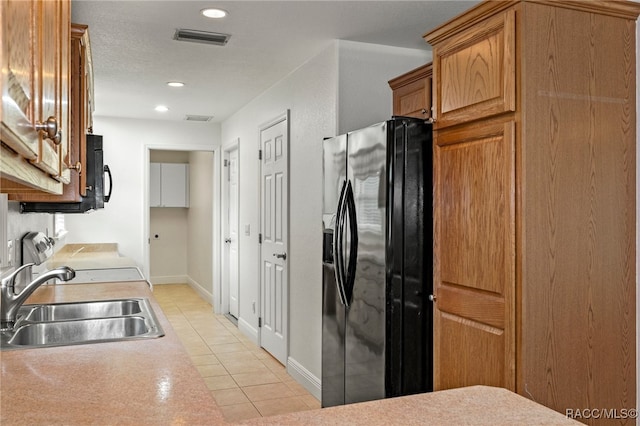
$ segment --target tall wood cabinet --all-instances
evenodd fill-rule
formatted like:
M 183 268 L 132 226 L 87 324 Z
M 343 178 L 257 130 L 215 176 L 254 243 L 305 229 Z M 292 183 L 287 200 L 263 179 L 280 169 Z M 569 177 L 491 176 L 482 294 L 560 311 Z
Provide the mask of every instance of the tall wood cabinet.
M 434 385 L 436 389 L 482 384 L 506 387 L 563 413 L 568 409 L 603 408 L 636 408 L 636 345 L 635 234 L 636 196 L 635 25 L 640 5 L 629 2 L 538 1 L 485 2 L 425 35 L 425 40 L 433 46 L 434 110 L 434 250 Z
M 6 0 L 1 3 L 2 73 L 1 88 L 2 96 L 1 117 L 0 188 L 2 192 L 23 192 L 37 189 L 52 193 L 61 193 L 63 184 L 70 181 L 68 158 L 70 151 L 69 122 L 69 93 L 70 67 L 69 63 L 70 29 L 70 0 Z

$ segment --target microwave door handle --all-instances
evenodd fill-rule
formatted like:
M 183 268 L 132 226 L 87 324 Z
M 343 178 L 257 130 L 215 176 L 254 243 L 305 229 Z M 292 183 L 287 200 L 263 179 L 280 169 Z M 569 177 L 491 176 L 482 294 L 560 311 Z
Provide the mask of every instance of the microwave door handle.
M 109 180 L 109 192 L 108 194 L 104 196 L 104 202 L 109 202 L 112 192 L 113 186 L 113 182 L 112 175 L 110 169 L 108 165 L 104 165 L 103 170 L 103 172 L 108 174 Z

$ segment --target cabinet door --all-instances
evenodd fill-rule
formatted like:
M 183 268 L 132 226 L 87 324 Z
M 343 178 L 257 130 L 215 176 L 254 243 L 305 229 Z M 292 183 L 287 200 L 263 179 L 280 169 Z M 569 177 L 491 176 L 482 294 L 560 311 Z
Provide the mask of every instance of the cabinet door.
M 435 193 L 434 288 L 436 300 L 434 308 L 434 389 L 439 390 L 480 384 L 515 389 L 515 231 L 514 122 L 498 123 L 480 126 L 470 126 L 447 132 L 441 131 L 437 134 L 434 158 Z
M 515 12 L 510 10 L 502 14 L 487 20 L 451 37 L 446 41 L 434 46 L 434 72 L 436 84 L 436 129 L 451 125 L 487 117 L 509 111 L 515 111 Z
M 394 79 L 388 82 L 393 91 L 393 115 L 420 118 L 427 118 L 431 117 L 431 99 L 432 77 L 432 68 L 431 64 L 427 64 Z
M 71 168 L 76 164 L 72 157 L 72 141 L 71 134 L 70 113 L 71 97 L 70 93 L 71 77 L 71 61 L 70 56 L 71 40 L 70 3 L 66 1 L 59 1 L 59 18 L 60 16 L 58 35 L 58 64 L 59 73 L 56 82 L 57 86 L 56 91 L 56 116 L 59 120 L 60 134 L 60 175 L 59 179 L 65 184 L 69 184 L 71 180 Z
M 36 79 L 38 86 L 39 96 L 36 103 L 36 118 L 41 124 L 51 117 L 57 121 L 58 133 L 61 129 L 61 124 L 62 117 L 58 115 L 61 111 L 60 102 L 59 83 L 58 79 L 59 75 L 60 52 L 58 52 L 61 26 L 60 19 L 60 1 L 43 1 L 38 3 L 39 11 L 37 20 L 40 31 L 38 49 L 36 53 Z M 32 163 L 52 176 L 60 176 L 60 146 L 42 132 L 39 132 L 40 145 L 38 158 Z
M 163 163 L 161 166 L 161 207 L 188 207 L 188 165 L 184 164 L 179 164 Z
M 150 207 L 161 207 L 161 163 L 150 163 Z
M 2 44 L 3 82 L 2 89 L 2 142 L 22 157 L 28 160 L 36 160 L 39 152 L 39 137 L 34 128 L 35 122 L 35 108 L 36 94 L 34 58 L 38 47 L 37 29 L 35 24 L 37 16 L 38 5 L 37 1 L 6 0 L 2 2 L 2 33 L 5 40 Z

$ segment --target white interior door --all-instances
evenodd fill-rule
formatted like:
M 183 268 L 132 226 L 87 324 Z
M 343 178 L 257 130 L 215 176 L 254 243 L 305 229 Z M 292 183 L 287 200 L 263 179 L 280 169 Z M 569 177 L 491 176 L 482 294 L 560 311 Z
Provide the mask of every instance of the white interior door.
M 222 176 L 222 206 L 221 213 L 222 235 L 224 242 L 222 250 L 221 263 L 222 275 L 221 312 L 228 313 L 237 319 L 239 315 L 239 299 L 238 242 L 239 183 L 238 150 L 237 145 L 224 150 L 223 158 L 224 172 Z
M 287 262 L 288 240 L 288 118 L 284 116 L 268 127 L 262 128 L 260 137 L 262 153 L 261 176 L 261 226 L 263 238 L 261 248 L 261 313 L 262 325 L 260 333 L 261 346 L 286 366 L 287 351 L 288 309 L 288 273 Z
M 238 150 L 234 149 L 229 152 L 228 169 L 228 228 L 227 244 L 229 252 L 228 258 L 229 262 L 228 273 L 229 281 L 229 314 L 237 319 L 239 316 L 239 284 L 238 267 L 239 263 L 238 258 L 238 204 L 239 200 L 238 171 Z

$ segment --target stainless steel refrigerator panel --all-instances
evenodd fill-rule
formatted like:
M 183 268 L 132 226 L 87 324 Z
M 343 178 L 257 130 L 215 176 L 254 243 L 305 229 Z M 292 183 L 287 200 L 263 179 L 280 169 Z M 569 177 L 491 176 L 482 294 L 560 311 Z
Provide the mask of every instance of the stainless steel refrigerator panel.
M 341 135 L 330 139 L 326 139 L 323 144 L 323 229 L 334 229 L 335 225 L 336 213 L 341 188 L 346 178 L 347 135 Z
M 340 299 L 336 286 L 333 265 L 324 261 L 323 266 L 323 304 L 322 327 L 322 394 L 321 398 L 322 408 L 345 404 L 345 349 L 344 345 L 345 335 L 345 309 Z
M 345 362 L 345 307 L 342 302 L 336 279 L 335 263 L 334 235 L 337 218 L 337 211 L 340 194 L 346 180 L 346 158 L 347 138 L 345 134 L 337 137 L 325 140 L 323 146 L 323 267 L 323 304 L 322 327 L 322 406 L 327 407 L 345 404 L 344 392 Z
M 385 398 L 385 257 L 387 133 L 387 123 L 385 122 L 348 134 L 347 180 L 351 182 L 355 207 L 358 239 L 355 279 L 351 293 L 346 295 L 350 303 L 346 316 L 345 357 L 345 402 L 350 403 Z

